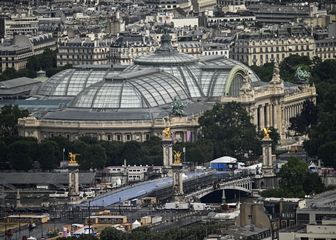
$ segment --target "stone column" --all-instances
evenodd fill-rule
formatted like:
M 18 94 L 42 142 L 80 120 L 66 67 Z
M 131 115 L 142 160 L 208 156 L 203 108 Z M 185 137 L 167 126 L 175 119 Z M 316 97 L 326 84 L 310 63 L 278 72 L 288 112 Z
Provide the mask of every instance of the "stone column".
M 77 167 L 73 167 L 75 168 L 69 169 L 69 193 L 68 195 L 70 199 L 70 203 L 75 203 L 79 201 L 80 199 L 79 194 L 80 196 L 79 187 L 79 171 Z
M 264 116 L 265 114 L 264 119 L 265 117 L 264 122 L 264 127 L 268 127 L 269 125 L 269 105 L 267 104 L 266 103 L 263 109 L 264 111 Z
M 259 106 L 257 106 L 256 111 L 256 120 L 257 124 L 256 122 L 257 129 L 261 129 L 261 121 L 260 123 L 261 119 L 260 121 L 261 112 L 260 114 L 261 111 Z
M 297 115 L 301 114 L 300 113 L 300 104 L 297 104 Z
M 270 110 L 271 108 L 270 116 L 270 120 L 271 118 L 270 122 L 270 126 L 273 127 L 274 127 L 274 104 L 271 104 Z
M 263 172 L 263 176 L 274 176 L 273 170 L 272 153 L 272 139 L 268 137 L 265 136 L 262 140 L 263 166 L 262 168 Z
M 268 127 L 273 127 L 273 118 L 272 114 L 273 110 L 273 106 L 271 103 L 269 106 L 269 115 L 268 113 L 269 117 L 269 122 Z
M 163 152 L 163 165 L 164 167 L 169 166 L 171 165 L 172 159 L 172 143 L 170 142 L 162 142 Z
M 253 108 L 253 117 L 254 115 L 253 120 L 253 121 L 255 125 L 257 128 L 258 130 L 258 107 L 254 107 L 256 108 Z
M 265 126 L 265 117 L 264 113 L 265 115 L 264 107 L 265 106 L 261 105 L 259 113 L 260 113 L 259 117 L 260 115 L 259 123 L 260 121 L 260 129 L 263 129 Z
M 277 103 L 275 103 L 273 111 L 273 127 L 277 129 L 278 129 L 278 124 L 279 118 L 278 114 L 279 116 L 279 104 Z
M 174 201 L 179 202 L 183 201 L 184 196 L 183 183 L 183 174 L 182 167 L 183 169 L 182 163 L 174 163 L 170 166 L 172 167 L 173 187 L 173 197 Z
M 161 139 L 163 150 L 163 175 L 167 174 L 171 175 L 171 165 L 173 161 L 173 144 L 171 132 L 170 128 L 165 128 L 162 133 L 162 141 Z
M 284 107 L 282 102 L 279 107 L 280 108 L 279 112 L 278 127 L 280 135 L 281 136 L 284 138 L 285 136 L 285 127 L 287 123 L 287 122 L 284 117 L 285 116 L 284 113 Z

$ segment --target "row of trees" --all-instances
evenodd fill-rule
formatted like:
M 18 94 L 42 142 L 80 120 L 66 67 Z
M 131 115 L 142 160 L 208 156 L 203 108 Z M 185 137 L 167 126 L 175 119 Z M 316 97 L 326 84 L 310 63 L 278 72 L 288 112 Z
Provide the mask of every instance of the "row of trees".
M 49 77 L 57 73 L 58 72 L 70 67 L 72 66 L 58 67 L 57 66 L 57 51 L 49 50 L 51 49 L 46 49 L 42 54 L 30 57 L 27 62 L 26 67 L 26 68 L 18 71 L 13 68 L 8 68 L 1 74 L 0 75 L 0 81 L 3 81 L 15 78 L 22 77 L 26 77 L 35 78 L 37 75 L 37 71 L 42 70 L 46 71 L 46 76 Z
M 103 240 L 146 240 L 150 239 L 161 240 L 174 240 L 183 239 L 187 240 L 202 239 L 208 234 L 220 234 L 219 229 L 225 225 L 218 223 L 213 223 L 208 225 L 202 224 L 197 224 L 185 227 L 175 228 L 169 230 L 157 232 L 152 232 L 149 228 L 145 227 L 140 227 L 130 232 L 123 232 L 111 227 L 105 228 L 100 235 L 99 239 Z M 82 236 L 79 240 L 95 240 L 99 238 L 87 235 L 86 236 Z M 60 238 L 60 240 L 73 240 L 76 238 L 69 237 L 67 238 Z
M 83 137 L 78 140 L 71 142 L 62 137 L 56 137 L 44 140 L 40 143 L 34 138 L 10 137 L 0 139 L 0 165 L 2 169 L 28 170 L 35 169 L 51 170 L 59 166 L 60 161 L 67 158 L 69 152 L 80 154 L 77 159 L 81 169 L 85 170 L 92 169 L 100 169 L 106 166 L 117 165 L 122 165 L 124 160 L 129 164 L 135 164 L 162 165 L 162 152 L 161 141 L 156 137 L 151 138 L 151 140 L 144 143 L 133 142 L 135 141 L 125 143 L 117 142 L 97 141 L 95 138 Z

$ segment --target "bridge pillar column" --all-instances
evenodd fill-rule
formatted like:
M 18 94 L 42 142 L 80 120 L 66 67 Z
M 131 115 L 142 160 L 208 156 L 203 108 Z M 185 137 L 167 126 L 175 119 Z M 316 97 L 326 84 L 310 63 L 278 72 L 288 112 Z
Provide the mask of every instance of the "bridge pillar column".
M 173 161 L 173 142 L 170 128 L 165 128 L 162 133 L 162 138 L 163 156 L 163 175 L 167 174 L 171 176 L 172 176 L 171 166 Z
M 175 162 L 170 166 L 172 167 L 173 181 L 173 197 L 174 201 L 178 202 L 182 202 L 184 199 L 183 180 L 183 172 L 182 167 L 183 169 L 182 163 L 179 163 Z
M 263 161 L 262 172 L 263 170 L 263 176 L 272 177 L 274 176 L 273 168 L 272 153 L 272 139 L 267 135 L 266 134 L 262 140 Z

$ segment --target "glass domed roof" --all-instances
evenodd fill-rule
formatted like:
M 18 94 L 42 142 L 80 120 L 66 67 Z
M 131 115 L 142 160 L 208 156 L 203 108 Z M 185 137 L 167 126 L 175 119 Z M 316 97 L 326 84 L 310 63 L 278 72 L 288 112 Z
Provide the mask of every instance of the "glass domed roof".
M 73 107 L 92 108 L 149 108 L 170 103 L 175 96 L 181 99 L 188 99 L 192 101 L 210 99 L 215 102 L 219 97 L 226 96 L 238 96 L 243 82 L 243 77 L 247 72 L 252 82 L 259 82 L 260 80 L 252 70 L 243 64 L 239 62 L 219 55 L 215 56 L 204 56 L 197 58 L 187 54 L 180 53 L 173 48 L 171 44 L 171 39 L 168 34 L 164 34 L 161 39 L 161 46 L 154 54 L 140 57 L 135 60 L 133 64 L 123 69 L 116 67 L 107 66 L 84 67 L 71 69 L 63 71 L 51 77 L 43 84 L 39 90 L 38 95 L 49 97 L 76 97 L 73 102 Z M 138 76 L 141 71 L 143 74 Z
M 171 39 L 170 35 L 166 34 L 164 34 L 161 38 L 161 44 L 160 48 L 157 49 L 154 54 L 139 57 L 139 58 L 135 59 L 135 64 L 140 65 L 173 65 L 190 64 L 198 62 L 198 59 L 190 55 L 179 53 L 177 50 L 172 47 L 171 43 Z
M 131 108 L 149 108 L 172 103 L 175 98 L 183 100 L 189 99 L 189 96 L 187 92 L 177 79 L 167 73 L 157 70 L 148 70 L 136 71 L 128 73 L 123 73 L 117 76 L 105 79 L 104 81 L 94 84 L 83 91 L 76 97 L 72 103 L 72 107 L 81 108 L 102 108 L 106 109 Z
M 164 34 L 161 38 L 161 46 L 154 54 L 138 57 L 140 58 L 135 59 L 134 64 L 126 68 L 124 72 L 130 72 L 141 69 L 149 69 L 156 68 L 168 73 L 178 79 L 180 83 L 184 86 L 188 93 L 192 98 L 204 97 L 199 83 L 198 82 L 198 76 L 200 72 L 198 65 L 199 59 L 187 54 L 180 53 L 172 47 L 171 43 L 171 39 L 168 34 Z
M 75 96 L 83 90 L 95 83 L 102 81 L 106 76 L 111 75 L 117 75 L 120 71 L 115 70 L 111 71 L 110 66 L 102 67 L 93 69 L 87 68 L 80 68 L 68 69 L 60 72 L 54 75 L 42 84 L 42 85 L 38 91 L 38 95 L 46 96 L 51 97 L 56 96 Z

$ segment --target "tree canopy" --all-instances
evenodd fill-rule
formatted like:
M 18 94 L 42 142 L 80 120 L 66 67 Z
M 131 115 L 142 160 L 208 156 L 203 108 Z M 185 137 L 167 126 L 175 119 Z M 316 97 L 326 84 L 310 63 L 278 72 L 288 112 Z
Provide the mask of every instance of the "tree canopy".
M 214 150 L 214 158 L 220 157 L 224 155 L 234 156 L 244 161 L 244 156 L 248 155 L 253 158 L 260 155 L 261 149 L 261 144 L 257 136 L 256 127 L 251 122 L 250 117 L 245 108 L 243 108 L 241 104 L 236 102 L 229 102 L 231 103 L 220 104 L 218 103 L 214 105 L 213 109 L 206 111 L 202 117 L 200 117 L 199 122 L 201 130 L 201 138 L 213 142 Z
M 93 169 L 101 169 L 106 166 L 113 166 L 122 165 L 126 159 L 127 164 L 136 165 L 162 165 L 162 150 L 161 141 L 158 137 L 152 136 L 150 140 L 142 143 L 136 142 L 127 142 L 99 141 L 95 138 L 85 137 L 79 139 L 72 142 L 65 138 L 60 136 L 47 139 L 39 143 L 35 138 L 27 138 L 15 136 L 5 136 L 0 138 L 0 169 L 9 169 L 28 170 L 34 168 L 33 162 L 39 163 L 35 167 L 39 166 L 43 170 L 50 170 L 56 168 L 63 159 L 67 160 L 69 151 L 80 155 L 77 158 L 80 165 L 80 169 L 86 170 Z M 34 148 L 31 148 L 32 141 L 34 144 Z M 22 152 L 18 151 L 22 146 Z
M 302 67 L 308 70 L 310 70 L 310 65 L 312 65 L 312 61 L 310 60 L 308 56 L 292 55 L 283 60 L 280 64 L 280 73 L 281 77 L 284 81 L 289 82 L 300 83 L 298 78 L 297 80 L 295 75 L 298 68 L 298 67 Z
M 262 66 L 258 66 L 254 65 L 249 67 L 259 76 L 260 80 L 264 82 L 268 82 L 271 81 L 273 74 L 274 68 L 274 64 L 272 63 L 267 63 Z
M 315 104 L 310 100 L 306 100 L 303 104 L 303 108 L 300 114 L 297 116 L 290 119 L 290 124 L 291 124 L 289 129 L 294 131 L 301 135 L 306 134 L 307 134 L 310 128 L 317 123 L 317 108 Z
M 19 133 L 18 132 L 17 126 L 18 118 L 27 117 L 29 113 L 27 110 L 22 110 L 16 105 L 4 105 L 0 110 L 0 136 L 3 137 L 11 136 L 15 136 Z
M 313 77 L 317 92 L 317 108 L 318 114 L 316 124 L 312 124 L 311 128 L 308 132 L 309 140 L 304 143 L 305 150 L 307 151 L 310 156 L 316 156 L 320 158 L 325 166 L 336 167 L 336 156 L 334 151 L 336 144 L 336 95 L 336 60 L 326 60 L 326 61 L 318 63 L 313 67 Z
M 282 166 L 277 176 L 281 178 L 280 181 L 280 185 L 278 189 L 271 190 L 267 190 L 262 192 L 262 196 L 267 197 L 303 197 L 308 194 L 316 194 L 322 192 L 325 188 L 319 176 L 315 173 L 310 173 L 308 170 L 308 165 L 303 161 L 299 159 L 295 158 L 290 158 L 286 164 Z

